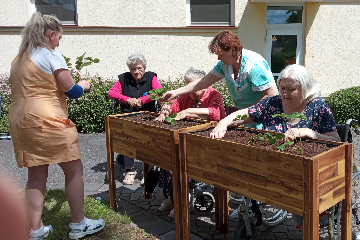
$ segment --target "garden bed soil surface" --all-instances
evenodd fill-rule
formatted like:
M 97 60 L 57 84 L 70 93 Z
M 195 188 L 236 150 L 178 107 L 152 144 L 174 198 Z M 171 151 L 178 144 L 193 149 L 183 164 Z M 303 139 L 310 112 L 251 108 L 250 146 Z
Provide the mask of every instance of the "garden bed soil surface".
M 262 136 L 266 139 L 262 141 L 257 138 L 251 138 L 259 134 L 259 132 L 240 129 L 232 129 L 227 131 L 222 139 L 223 140 L 234 142 L 242 144 L 249 145 L 257 147 L 268 150 L 279 151 L 274 148 L 278 147 L 284 140 L 282 139 L 277 139 L 275 144 L 270 144 L 266 137 Z M 282 152 L 310 157 L 313 157 L 319 154 L 327 151 L 337 146 L 332 144 L 326 144 L 322 142 L 317 142 L 310 140 L 306 140 L 302 139 L 301 143 L 298 138 L 293 145 L 286 145 L 285 149 Z M 197 132 L 194 134 L 206 137 L 210 137 L 210 134 L 213 128 L 212 128 L 199 132 Z M 303 154 L 301 154 L 301 147 L 303 150 Z
M 175 130 L 195 126 L 201 124 L 205 123 L 204 122 L 188 119 L 177 120 L 175 125 L 172 125 L 168 122 L 161 122 L 155 121 L 155 118 L 159 116 L 157 114 L 149 113 L 137 113 L 139 114 L 134 113 L 136 114 L 131 114 L 127 115 L 119 116 L 119 118 L 124 118 L 127 120 L 144 123 L 147 124 L 161 127 L 166 129 Z

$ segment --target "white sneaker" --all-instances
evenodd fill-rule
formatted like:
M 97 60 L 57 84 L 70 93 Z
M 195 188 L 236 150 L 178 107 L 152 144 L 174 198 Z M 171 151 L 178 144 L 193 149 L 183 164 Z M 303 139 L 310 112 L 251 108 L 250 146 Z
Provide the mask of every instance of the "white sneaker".
M 230 219 L 233 220 L 238 220 L 238 214 L 240 210 L 240 207 L 239 207 L 233 211 L 229 216 Z
M 41 228 L 35 231 L 31 230 L 30 233 L 30 240 L 41 240 L 49 235 L 50 231 L 53 231 L 53 229 L 51 225 L 47 226 L 44 226 L 44 224 Z
M 69 226 L 72 230 L 69 234 L 70 239 L 76 239 L 84 237 L 86 235 L 95 233 L 101 230 L 105 227 L 105 223 L 103 219 L 95 220 L 85 218 L 79 223 L 70 223 Z

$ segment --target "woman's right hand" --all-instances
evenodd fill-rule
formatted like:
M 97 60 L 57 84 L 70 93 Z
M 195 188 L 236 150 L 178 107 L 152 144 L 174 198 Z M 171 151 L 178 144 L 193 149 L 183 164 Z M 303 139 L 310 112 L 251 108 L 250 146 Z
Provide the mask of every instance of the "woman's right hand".
M 83 88 L 85 92 L 86 91 L 89 89 L 90 89 L 91 85 L 90 84 L 87 80 L 82 80 L 77 83 L 77 84 Z
M 227 125 L 222 121 L 221 120 L 215 128 L 214 128 L 210 134 L 210 137 L 213 138 L 223 138 L 227 130 Z
M 161 122 L 165 122 L 164 121 L 166 117 L 162 112 L 156 119 L 155 117 L 155 121 Z
M 165 92 L 162 97 L 157 101 L 162 102 L 168 102 L 177 98 L 178 97 L 178 93 L 177 95 L 176 90 L 171 90 L 166 92 Z

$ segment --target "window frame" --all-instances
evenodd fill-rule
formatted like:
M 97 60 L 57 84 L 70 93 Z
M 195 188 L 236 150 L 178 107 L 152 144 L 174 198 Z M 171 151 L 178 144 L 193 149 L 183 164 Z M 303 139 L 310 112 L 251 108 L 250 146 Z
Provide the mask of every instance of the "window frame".
M 223 26 L 234 27 L 235 25 L 235 0 L 230 0 L 230 21 L 228 24 L 224 23 L 216 22 L 204 22 L 192 23 L 191 20 L 191 0 L 186 0 L 186 25 L 187 27 L 202 26 Z
M 76 26 L 78 25 L 78 21 L 77 4 L 77 0 L 74 0 L 76 9 L 76 15 L 75 13 L 76 18 L 74 22 L 70 21 L 62 21 L 60 22 L 64 25 L 62 26 Z M 35 2 L 35 0 L 29 0 L 31 1 L 31 5 L 32 11 L 33 13 L 37 12 L 37 8 Z
M 305 9 L 306 4 L 302 3 L 267 3 L 265 10 L 265 40 L 266 38 L 265 47 L 265 58 L 271 69 L 271 47 L 269 50 L 269 46 L 272 46 L 272 39 L 268 37 L 270 33 L 278 32 L 278 35 L 298 35 L 297 39 L 300 40 L 297 48 L 296 61 L 297 64 L 302 65 L 304 64 L 305 48 L 304 34 L 305 30 L 305 24 L 306 20 L 305 17 L 306 7 Z M 292 6 L 303 6 L 302 17 L 302 23 L 282 24 L 267 24 L 267 10 L 269 6 L 285 6 L 283 7 Z M 273 76 L 279 76 L 279 73 L 273 73 Z

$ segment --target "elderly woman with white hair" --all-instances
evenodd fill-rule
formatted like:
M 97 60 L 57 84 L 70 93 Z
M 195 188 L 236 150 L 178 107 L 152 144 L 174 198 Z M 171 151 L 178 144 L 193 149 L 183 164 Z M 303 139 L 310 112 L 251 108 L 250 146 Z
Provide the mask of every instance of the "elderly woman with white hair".
M 285 138 L 306 137 L 314 139 L 321 139 L 335 141 L 340 141 L 336 128 L 334 118 L 327 104 L 319 97 L 320 93 L 320 87 L 310 71 L 304 67 L 299 65 L 288 65 L 280 74 L 277 83 L 280 92 L 280 96 L 274 96 L 264 99 L 257 104 L 248 108 L 237 111 L 231 114 L 221 121 L 210 135 L 214 138 L 222 138 L 229 126 L 254 122 L 263 124 L 263 130 L 281 132 L 285 133 Z M 286 119 L 279 117 L 273 117 L 274 114 L 279 114 L 283 113 L 290 115 L 296 112 L 305 115 L 307 119 Z M 247 115 L 246 120 L 233 121 L 238 115 Z
M 206 119 L 210 121 L 218 121 L 222 119 L 226 116 L 222 96 L 219 92 L 211 87 L 208 87 L 195 92 L 183 95 L 176 99 L 171 101 L 172 105 L 164 104 L 159 116 L 156 120 L 160 121 L 164 121 L 165 117 L 169 116 L 173 113 L 177 113 L 175 120 L 179 120 L 188 117 L 201 118 Z M 203 71 L 194 69 L 195 68 L 190 68 L 185 74 L 184 78 L 187 85 L 193 82 L 198 79 L 202 78 L 207 74 Z
M 201 118 L 211 121 L 218 121 L 222 119 L 226 116 L 225 110 L 221 93 L 211 87 L 208 87 L 192 93 L 185 94 L 174 100 L 172 100 L 170 105 L 166 104 L 163 105 L 160 115 L 156 120 L 159 121 L 164 121 L 165 117 L 169 116 L 173 113 L 177 113 L 176 120 L 180 120 L 186 118 L 186 117 Z M 185 74 L 184 78 L 187 85 L 195 81 L 204 77 L 207 74 L 203 71 L 192 68 L 190 68 Z M 172 174 L 171 172 L 161 168 L 159 183 L 159 187 L 163 187 L 167 186 Z M 170 210 L 173 206 L 171 198 L 165 199 L 158 209 L 161 211 Z M 190 208 L 192 208 L 193 192 L 195 188 L 195 181 L 189 178 L 189 196 Z M 174 210 L 173 208 L 168 216 L 170 217 L 174 217 Z
M 115 84 L 110 90 L 108 94 L 109 98 L 114 99 L 120 102 L 121 111 L 124 112 L 147 111 L 155 112 L 156 110 L 154 101 L 147 96 L 149 91 L 154 89 L 161 88 L 161 86 L 157 78 L 157 74 L 151 71 L 146 72 L 146 60 L 142 54 L 134 54 L 129 56 L 126 63 L 130 71 L 131 72 L 126 72 L 118 76 L 119 80 Z M 128 185 L 132 185 L 134 182 L 136 174 L 137 173 L 134 166 L 134 159 L 126 156 L 120 155 L 120 158 L 123 158 L 126 171 L 126 174 L 122 184 Z M 144 182 L 144 179 L 141 180 L 141 186 Z

